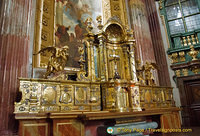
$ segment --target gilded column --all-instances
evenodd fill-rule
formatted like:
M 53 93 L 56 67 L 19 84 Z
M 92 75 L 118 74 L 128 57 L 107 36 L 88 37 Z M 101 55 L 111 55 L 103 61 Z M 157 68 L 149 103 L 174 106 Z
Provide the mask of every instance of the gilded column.
M 129 50 L 129 54 L 130 68 L 131 77 L 132 81 L 136 83 L 137 81 L 136 69 L 135 54 L 136 53 L 135 48 L 135 42 L 136 42 L 134 37 L 133 32 L 132 30 L 127 30 L 127 34 L 126 36 L 127 42 L 127 46 L 128 44 L 130 48 Z
M 91 52 L 91 51 L 90 47 L 91 49 L 90 40 L 91 39 L 87 40 L 86 48 L 87 46 L 86 50 L 87 48 L 87 60 L 86 60 L 88 65 L 88 69 L 87 73 L 88 71 L 88 76 L 90 80 L 92 79 L 91 74 L 92 76 L 91 71 L 91 54 L 90 56 Z
M 107 81 L 106 74 L 105 66 L 104 62 L 105 64 L 104 57 L 104 37 L 102 33 L 100 34 L 99 34 L 98 38 L 100 43 L 99 44 L 100 51 L 99 52 L 100 60 L 99 58 L 100 61 L 99 63 L 100 69 L 99 68 L 100 72 L 99 71 L 100 75 L 101 81 Z
M 106 40 L 103 40 L 103 51 L 104 49 L 103 54 L 104 59 L 103 57 L 104 63 L 103 61 L 104 66 L 105 76 L 106 81 L 108 81 L 108 62 L 107 57 L 108 59 L 107 54 L 107 48 L 105 43 L 104 42 Z
M 129 62 L 131 62 L 127 59 L 129 58 L 127 53 L 128 49 L 127 48 L 129 47 L 125 46 L 123 48 L 124 59 L 125 57 L 124 62 L 125 67 L 124 65 L 125 73 L 125 77 L 124 78 L 128 80 L 132 79 L 131 78 L 130 70 L 129 66 Z
M 135 49 L 134 44 L 130 44 L 130 53 L 129 51 L 130 55 L 130 62 L 131 72 L 131 76 L 132 80 L 136 83 L 137 81 L 136 68 L 136 67 L 135 63 L 136 65 L 135 60 Z
M 94 38 L 90 39 L 90 52 L 91 56 L 90 54 L 91 60 L 90 58 L 91 62 L 90 61 L 91 64 L 91 81 L 95 81 L 96 79 L 95 73 L 95 69 L 94 56 L 94 44 L 93 46 L 94 39 L 92 39 Z

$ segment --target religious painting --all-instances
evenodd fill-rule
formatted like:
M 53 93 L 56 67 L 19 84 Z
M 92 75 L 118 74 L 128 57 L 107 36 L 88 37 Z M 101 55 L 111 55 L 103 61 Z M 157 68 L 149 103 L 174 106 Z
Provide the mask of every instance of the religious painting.
M 66 65 L 68 67 L 73 67 L 78 68 L 79 66 L 79 62 L 78 64 L 80 54 L 78 52 L 78 48 L 83 42 L 84 35 L 87 31 L 86 32 L 87 23 L 86 21 L 88 17 L 92 17 L 94 24 L 97 16 L 102 15 L 102 1 L 100 0 L 56 0 L 56 8 L 55 13 L 56 11 L 55 24 L 55 31 L 54 29 L 55 35 L 55 46 L 60 47 L 67 45 L 69 46 L 69 56 L 68 61 Z

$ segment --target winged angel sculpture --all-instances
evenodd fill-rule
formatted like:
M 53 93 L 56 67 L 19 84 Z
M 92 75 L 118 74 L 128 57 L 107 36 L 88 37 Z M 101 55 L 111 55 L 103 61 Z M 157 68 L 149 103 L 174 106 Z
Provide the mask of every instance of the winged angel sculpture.
M 146 64 L 142 66 L 139 65 L 141 64 L 139 60 L 137 61 L 137 65 L 138 63 L 137 70 L 139 82 L 143 85 L 155 85 L 155 83 L 153 75 L 151 71 L 152 70 L 158 69 L 158 66 L 154 63 L 152 63 L 146 62 Z
M 48 61 L 47 70 L 44 76 L 44 78 L 46 78 L 53 73 L 54 73 L 64 70 L 64 68 L 66 65 L 67 59 L 69 54 L 68 53 L 68 48 L 69 50 L 68 46 L 63 46 L 62 48 L 54 47 L 47 47 L 42 49 L 36 54 L 34 55 L 40 54 L 45 56 L 46 51 L 51 53 L 51 55 Z

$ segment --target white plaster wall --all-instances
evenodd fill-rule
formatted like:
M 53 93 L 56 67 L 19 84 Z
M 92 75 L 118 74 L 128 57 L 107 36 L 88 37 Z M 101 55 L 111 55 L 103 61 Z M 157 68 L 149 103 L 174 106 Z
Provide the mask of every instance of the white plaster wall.
M 178 88 L 177 88 L 175 83 L 173 79 L 174 73 L 171 69 L 170 67 L 171 61 L 168 56 L 166 52 L 166 54 L 167 62 L 169 71 L 171 84 L 174 89 L 173 90 L 173 95 L 175 102 L 176 106 L 179 107 L 181 106 L 180 97 Z M 156 2 L 157 13 L 158 15 L 160 25 L 162 37 L 164 45 L 165 51 L 169 50 L 168 49 L 168 45 L 169 47 L 167 39 L 168 38 L 165 30 L 164 24 L 162 23 L 160 15 L 158 2 Z

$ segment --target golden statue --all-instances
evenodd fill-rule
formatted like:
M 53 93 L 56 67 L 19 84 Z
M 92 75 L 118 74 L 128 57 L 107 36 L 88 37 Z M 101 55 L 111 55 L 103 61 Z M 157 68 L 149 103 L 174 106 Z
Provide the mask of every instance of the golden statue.
M 141 61 L 139 60 L 137 60 L 136 63 L 136 68 L 138 81 L 140 84 L 141 85 L 145 85 L 146 84 L 145 81 L 143 74 L 143 67 L 139 66 L 141 65 Z
M 140 66 L 141 63 L 138 59 L 137 62 L 137 67 L 136 67 L 138 79 L 140 84 L 143 85 L 155 85 L 155 83 L 153 75 L 151 71 L 152 70 L 158 69 L 156 64 L 154 63 L 152 63 L 146 62 L 146 64 L 142 66 Z
M 50 75 L 52 74 L 50 73 L 54 73 L 64 70 L 65 65 L 66 67 L 67 58 L 69 54 L 68 53 L 68 48 L 69 50 L 68 46 L 65 46 L 61 48 L 55 47 L 47 47 L 42 49 L 36 54 L 35 55 L 39 54 L 40 53 L 45 56 L 45 52 L 50 52 L 52 54 L 49 59 L 46 72 L 44 76 L 46 78 Z
M 153 70 L 157 69 L 157 65 L 155 63 L 151 63 L 147 62 L 146 63 L 143 67 L 144 67 L 144 71 L 145 79 L 147 83 L 147 85 L 155 85 L 155 81 L 152 73 L 151 70 Z

